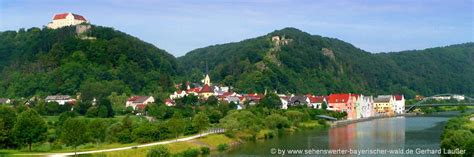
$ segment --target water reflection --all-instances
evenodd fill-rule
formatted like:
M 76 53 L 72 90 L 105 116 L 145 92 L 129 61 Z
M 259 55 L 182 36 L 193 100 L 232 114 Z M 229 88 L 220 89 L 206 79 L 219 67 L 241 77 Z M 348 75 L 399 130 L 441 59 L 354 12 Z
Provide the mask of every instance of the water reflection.
M 405 144 L 405 123 L 406 119 L 403 117 L 394 118 L 375 120 L 352 124 L 345 126 L 336 127 L 330 129 L 328 133 L 329 141 L 329 148 L 334 150 L 339 149 L 346 149 L 344 150 L 354 149 L 403 149 Z

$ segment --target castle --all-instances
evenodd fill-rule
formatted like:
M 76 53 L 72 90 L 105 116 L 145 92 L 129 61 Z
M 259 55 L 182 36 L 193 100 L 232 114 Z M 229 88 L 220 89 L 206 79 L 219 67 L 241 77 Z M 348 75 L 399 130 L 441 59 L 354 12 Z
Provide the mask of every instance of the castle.
M 68 12 L 70 13 L 63 13 L 54 15 L 53 18 L 52 22 L 48 23 L 47 27 L 53 29 L 55 29 L 60 28 L 65 26 L 78 25 L 84 23 L 89 23 L 83 16 L 75 14 Z

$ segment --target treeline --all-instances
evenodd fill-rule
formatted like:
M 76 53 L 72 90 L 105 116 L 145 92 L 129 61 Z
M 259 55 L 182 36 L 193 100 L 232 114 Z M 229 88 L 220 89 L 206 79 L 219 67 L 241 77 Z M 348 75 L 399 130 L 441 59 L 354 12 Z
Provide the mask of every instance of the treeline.
M 469 115 L 465 115 L 453 118 L 448 121 L 444 127 L 444 131 L 441 137 L 441 148 L 444 149 L 442 156 L 461 156 L 470 157 L 474 155 L 474 122 L 469 119 L 474 116 L 474 114 Z M 453 151 L 457 149 L 460 150 L 465 150 L 465 154 L 445 154 L 444 152 L 451 150 Z
M 281 94 L 286 92 L 303 94 L 312 93 L 318 95 L 326 95 L 332 93 L 349 92 L 354 93 L 373 94 L 402 93 L 408 98 L 413 98 L 417 94 L 428 96 L 441 93 L 474 94 L 474 80 L 470 79 L 474 77 L 474 43 L 469 43 L 421 50 L 374 54 L 369 53 L 341 40 L 309 34 L 293 28 L 285 28 L 260 37 L 245 40 L 240 42 L 211 46 L 194 50 L 179 58 L 178 61 L 185 75 L 184 79 L 196 81 L 200 79 L 207 66 L 215 83 L 233 86 L 244 92 L 262 92 L 266 90 L 278 90 Z M 284 37 L 290 40 L 287 45 L 276 46 L 271 38 L 275 36 Z

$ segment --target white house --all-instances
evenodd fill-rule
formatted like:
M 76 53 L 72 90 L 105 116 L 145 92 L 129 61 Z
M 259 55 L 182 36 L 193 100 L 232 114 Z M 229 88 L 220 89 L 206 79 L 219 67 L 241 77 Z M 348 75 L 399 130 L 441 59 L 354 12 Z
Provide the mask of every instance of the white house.
M 397 114 L 401 114 L 405 112 L 405 100 L 403 95 L 394 95 L 395 100 L 393 104 L 393 108 L 392 106 L 393 111 Z
M 10 104 L 11 102 L 11 100 L 7 98 L 0 98 L 0 104 Z
M 146 105 L 150 103 L 154 103 L 155 100 L 154 99 L 152 96 L 133 96 L 129 98 L 126 103 L 126 107 L 127 107 L 131 106 L 134 110 L 139 109 L 144 109 Z
M 181 98 L 187 95 L 188 94 L 184 91 L 180 90 L 179 91 L 175 91 L 174 93 L 170 95 L 170 99 L 176 99 Z
M 281 94 L 278 95 L 282 104 L 281 110 L 282 109 L 287 109 L 288 107 L 288 105 L 289 97 L 285 95 Z
M 75 14 L 68 12 L 70 13 L 65 13 L 57 14 L 53 16 L 52 22 L 48 23 L 47 26 L 48 28 L 55 29 L 67 26 L 76 25 L 78 25 L 84 23 L 88 23 L 88 22 L 83 16 Z
M 68 95 L 50 95 L 52 96 L 47 96 L 45 99 L 46 102 L 56 102 L 60 105 L 65 105 L 67 103 L 75 102 L 75 99 L 72 98 Z
M 372 96 L 368 96 L 360 95 L 360 96 L 357 101 L 356 106 L 357 118 L 364 118 L 374 116 L 375 112 L 374 107 L 374 101 Z
M 323 102 L 326 102 L 327 105 L 327 101 L 326 97 L 322 96 L 306 95 L 308 104 L 309 107 L 317 109 L 321 109 L 322 107 Z

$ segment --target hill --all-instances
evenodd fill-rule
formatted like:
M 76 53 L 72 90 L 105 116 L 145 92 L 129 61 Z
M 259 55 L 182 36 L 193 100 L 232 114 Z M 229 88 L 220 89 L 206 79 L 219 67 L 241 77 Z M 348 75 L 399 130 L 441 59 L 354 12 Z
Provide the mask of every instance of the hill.
M 206 64 L 213 81 L 221 84 L 233 86 L 240 91 L 249 92 L 262 92 L 266 90 L 276 90 L 280 92 L 326 94 L 337 92 L 346 92 L 370 94 L 399 93 L 412 97 L 416 94 L 430 95 L 437 93 L 462 93 L 469 94 L 474 93 L 474 81 L 468 78 L 474 78 L 474 43 L 469 43 L 423 50 L 373 54 L 357 48 L 346 42 L 337 39 L 311 35 L 294 28 L 284 28 L 270 33 L 266 35 L 238 42 L 211 46 L 194 50 L 177 59 L 186 77 L 196 82 L 206 70 Z
M 165 51 L 122 32 L 107 27 L 93 26 L 84 33 L 76 33 L 76 27 L 72 26 L 59 29 L 33 28 L 26 30 L 0 32 L 0 96 L 7 97 L 27 97 L 35 95 L 43 96 L 51 94 L 69 94 L 74 95 L 82 91 L 101 91 L 107 93 L 114 91 L 119 93 L 152 94 L 173 90 L 172 77 L 178 75 L 176 59 Z

